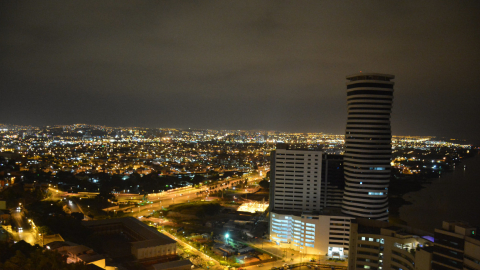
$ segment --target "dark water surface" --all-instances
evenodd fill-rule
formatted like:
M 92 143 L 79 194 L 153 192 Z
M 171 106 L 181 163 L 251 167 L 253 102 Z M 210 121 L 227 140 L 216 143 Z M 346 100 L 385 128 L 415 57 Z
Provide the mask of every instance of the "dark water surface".
M 443 221 L 464 221 L 475 227 L 480 227 L 480 156 L 478 153 L 475 157 L 462 160 L 456 167 L 454 171 L 443 174 L 440 178 L 432 180 L 432 184 L 426 184 L 424 189 L 406 194 L 403 198 L 413 204 L 400 207 L 400 218 L 407 222 L 409 226 L 433 232 L 433 228 L 440 228 Z

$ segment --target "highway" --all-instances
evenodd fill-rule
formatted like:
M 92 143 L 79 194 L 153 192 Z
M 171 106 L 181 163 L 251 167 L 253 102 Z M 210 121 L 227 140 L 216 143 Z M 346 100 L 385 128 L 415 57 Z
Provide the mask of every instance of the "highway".
M 240 177 L 227 179 L 202 186 L 198 189 L 190 186 L 173 189 L 159 193 L 153 193 L 147 194 L 147 200 L 155 202 L 162 200 L 174 198 L 179 196 L 188 194 L 190 195 L 198 192 L 203 193 L 208 193 L 218 191 L 227 188 L 229 188 L 248 178 L 248 182 L 260 181 L 266 174 L 269 168 L 265 167 L 258 170 L 258 173 L 255 173 Z M 92 198 L 99 194 L 98 192 L 88 192 L 70 193 L 59 190 L 49 186 L 49 190 L 52 195 L 45 200 L 52 200 L 56 201 L 61 200 L 67 197 L 83 197 L 87 196 Z M 118 201 L 138 200 L 142 200 L 144 196 L 139 194 L 123 193 L 116 193 L 115 195 Z
M 160 193 L 156 193 L 148 194 L 148 200 L 153 201 L 160 200 L 166 198 L 171 198 L 173 197 L 167 194 L 182 195 L 180 194 L 204 193 L 208 194 L 209 193 L 219 191 L 226 188 L 231 188 L 236 185 L 248 178 L 248 182 L 253 182 L 261 180 L 264 176 L 266 172 L 266 167 L 257 173 L 250 175 L 234 178 L 228 179 L 205 185 L 199 188 L 198 189 L 190 186 L 186 187 L 179 188 Z
M 208 201 L 210 193 L 222 190 L 222 189 L 231 188 L 248 178 L 248 182 L 252 182 L 261 180 L 264 177 L 266 168 L 259 173 L 260 174 L 250 175 L 245 177 L 229 179 L 217 182 L 213 184 L 206 185 L 198 189 L 190 186 L 173 189 L 162 193 L 152 193 L 147 195 L 148 201 L 153 202 L 142 206 L 137 206 L 127 209 L 132 212 L 132 215 L 138 217 L 147 215 L 156 210 L 160 210 L 163 207 L 167 207 L 173 204 L 177 204 L 184 203 L 197 198 L 203 198 Z M 144 197 L 137 194 L 115 194 L 118 201 L 133 199 Z

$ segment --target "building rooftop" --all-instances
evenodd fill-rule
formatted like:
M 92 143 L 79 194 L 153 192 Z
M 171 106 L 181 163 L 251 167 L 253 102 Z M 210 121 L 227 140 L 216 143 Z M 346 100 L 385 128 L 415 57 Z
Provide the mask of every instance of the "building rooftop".
M 357 73 L 349 75 L 346 76 L 347 79 L 352 81 L 359 80 L 377 80 L 390 81 L 390 79 L 394 79 L 396 77 L 395 76 L 390 74 L 374 73 L 368 73 L 359 72 L 361 73 Z
M 73 255 L 78 255 L 86 253 L 90 251 L 92 252 L 94 251 L 90 248 L 82 245 L 78 245 L 74 246 L 67 246 L 63 247 L 63 250 L 67 252 L 72 254 Z
M 460 227 L 466 229 L 475 228 L 466 222 L 462 221 L 443 221 L 442 228 L 446 230 L 453 231 L 454 231 L 455 227 Z
M 276 145 L 276 149 L 292 150 L 303 151 L 321 151 L 321 149 L 314 149 L 308 148 L 308 145 L 291 143 L 292 144 L 284 143 L 279 143 Z
M 190 266 L 193 264 L 188 260 L 178 260 L 180 261 L 175 261 L 157 264 L 152 265 L 152 269 L 155 270 L 162 270 L 179 267 L 186 266 Z
M 120 224 L 126 229 L 131 231 L 135 233 L 140 238 L 139 241 L 133 242 L 132 245 L 136 247 L 141 248 L 152 246 L 170 244 L 176 243 L 176 241 L 163 234 L 159 232 L 155 229 L 132 217 L 126 217 L 122 218 L 110 219 L 87 221 L 83 221 L 82 224 L 87 227 L 94 229 L 105 225 Z
M 408 237 L 419 236 L 430 241 L 427 237 L 431 237 L 432 233 L 421 230 L 410 226 L 398 225 L 394 225 L 388 222 L 376 220 L 367 219 L 363 218 L 357 218 L 351 222 L 358 224 L 358 232 L 365 234 L 374 234 L 391 235 L 392 232 L 394 232 L 396 237 L 401 237 L 399 238 Z
M 320 216 L 324 215 L 331 216 L 339 216 L 351 218 L 341 212 L 341 208 L 332 207 L 330 208 L 325 208 L 320 211 L 304 211 L 302 212 L 298 211 L 278 210 L 273 210 L 272 212 L 279 214 L 287 215 L 304 216 Z
M 102 255 L 98 254 L 83 254 L 78 256 L 76 256 L 84 262 L 88 264 L 89 263 L 105 259 L 106 258 Z

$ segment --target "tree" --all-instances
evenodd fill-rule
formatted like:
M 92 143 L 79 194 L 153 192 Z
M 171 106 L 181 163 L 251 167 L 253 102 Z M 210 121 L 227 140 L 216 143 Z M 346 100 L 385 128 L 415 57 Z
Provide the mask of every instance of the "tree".
M 44 234 L 50 234 L 52 233 L 49 227 L 47 226 L 38 226 L 37 229 L 39 233 Z
M 201 175 L 197 174 L 195 174 L 195 175 L 192 179 L 192 181 L 191 179 L 192 184 L 197 185 L 200 183 L 202 183 L 205 179 L 205 177 Z
M 264 189 L 269 189 L 270 185 L 270 184 L 267 180 L 263 180 L 259 182 L 260 187 L 262 187 Z
M 221 205 L 217 203 L 212 203 L 208 204 L 202 205 L 203 211 L 204 211 L 206 215 L 210 215 L 211 216 L 215 215 L 219 213 L 221 209 Z
M 45 269 L 58 270 L 86 270 L 87 266 L 83 263 L 75 263 L 67 264 L 65 258 L 57 252 L 45 250 L 46 251 L 42 251 L 42 249 L 36 248 L 34 251 L 27 255 L 25 255 L 21 250 L 17 250 L 15 255 L 6 260 L 3 264 L 0 261 L 0 269 L 11 270 L 41 270 Z

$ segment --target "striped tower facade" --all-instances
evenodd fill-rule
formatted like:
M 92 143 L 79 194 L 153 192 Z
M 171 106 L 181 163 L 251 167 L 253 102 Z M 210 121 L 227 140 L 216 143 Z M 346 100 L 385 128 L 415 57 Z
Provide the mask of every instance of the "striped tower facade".
M 393 75 L 373 73 L 361 73 L 347 76 L 347 102 L 348 118 L 346 128 L 344 162 L 345 187 L 342 206 L 342 213 L 352 216 L 388 221 L 388 188 L 390 179 L 392 150 L 391 149 L 391 134 L 390 117 L 393 99 Z

